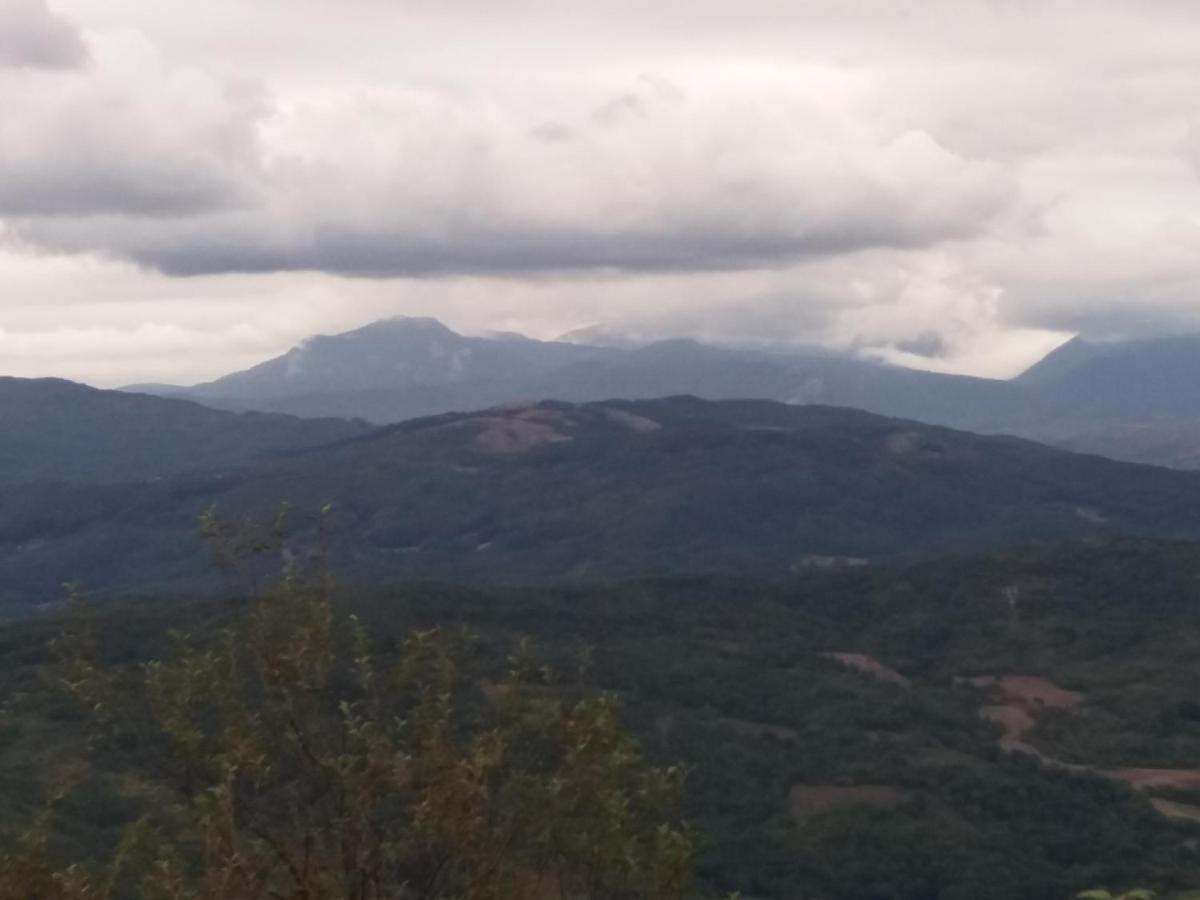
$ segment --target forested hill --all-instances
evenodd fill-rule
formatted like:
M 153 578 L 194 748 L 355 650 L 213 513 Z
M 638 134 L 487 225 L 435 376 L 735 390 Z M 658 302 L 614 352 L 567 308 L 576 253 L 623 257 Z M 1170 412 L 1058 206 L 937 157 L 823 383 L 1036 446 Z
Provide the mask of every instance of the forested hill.
M 364 432 L 365 424 L 333 419 L 305 420 L 286 415 L 254 413 L 239 414 L 211 409 L 189 401 L 140 394 L 99 390 L 61 379 L 23 379 L 0 377 L 0 484 L 37 480 L 104 482 L 154 479 L 183 472 L 247 463 L 267 452 L 323 444 Z
M 147 484 L 77 488 L 32 485 L 0 495 L 0 580 L 11 602 L 50 598 L 67 579 L 98 590 L 195 586 L 208 570 L 207 557 L 194 538 L 198 515 L 214 504 L 231 517 L 271 518 L 280 502 L 293 503 L 292 552 L 312 546 L 311 512 L 331 502 L 334 512 L 330 550 L 337 575 L 362 581 L 405 576 L 539 578 L 668 572 L 779 573 L 893 557 L 927 555 L 1059 538 L 1114 534 L 1200 535 L 1200 476 L 1067 453 L 1017 439 L 979 436 L 845 409 L 789 406 L 765 401 L 712 402 L 688 398 L 575 405 L 549 402 L 413 421 L 237 470 Z

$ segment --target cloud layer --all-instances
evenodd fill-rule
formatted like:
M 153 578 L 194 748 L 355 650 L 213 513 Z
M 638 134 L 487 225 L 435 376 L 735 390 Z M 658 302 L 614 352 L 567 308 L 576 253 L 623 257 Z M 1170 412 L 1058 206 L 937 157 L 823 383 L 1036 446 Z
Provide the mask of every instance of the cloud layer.
M 1070 333 L 1110 336 L 1200 329 L 1200 117 L 1192 110 L 1200 84 L 1200 10 L 1176 0 L 931 0 L 923 4 L 698 0 L 459 3 L 352 1 L 348 10 L 312 0 L 213 1 L 187 17 L 144 0 L 0 0 L 0 293 L 0 355 L 21 373 L 56 364 L 91 379 L 205 377 L 278 350 L 310 330 L 332 330 L 395 311 L 440 315 L 463 328 L 518 327 L 545 335 L 598 321 L 648 334 L 821 341 L 920 366 L 1000 374 L 1015 371 Z
M 31 93 L 0 153 L 0 206 L 17 234 L 49 250 L 105 252 L 175 276 L 237 272 L 316 271 L 367 277 L 537 273 L 586 270 L 693 271 L 749 269 L 876 247 L 916 247 L 977 234 L 1012 201 L 1015 186 L 1002 166 L 953 154 L 919 128 L 881 132 L 825 100 L 762 83 L 752 95 L 690 93 L 662 80 L 642 78 L 615 94 L 574 98 L 562 108 L 525 95 L 518 104 L 409 89 L 356 89 L 350 97 L 270 108 L 193 73 L 163 71 L 153 58 L 125 65 L 127 75 L 151 87 L 135 92 L 94 74 Z M 102 60 L 124 49 L 107 47 Z
M 79 33 L 68 23 L 51 12 L 44 0 L 5 0 L 0 6 L 0 68 L 66 69 L 78 67 L 86 61 L 87 51 Z

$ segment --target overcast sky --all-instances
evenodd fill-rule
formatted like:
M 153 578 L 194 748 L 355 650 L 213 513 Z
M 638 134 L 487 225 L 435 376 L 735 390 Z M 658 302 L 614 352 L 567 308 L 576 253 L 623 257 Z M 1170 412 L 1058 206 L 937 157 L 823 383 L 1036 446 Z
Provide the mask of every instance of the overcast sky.
M 0 0 L 0 373 L 66 376 L 105 386 L 138 381 L 193 382 L 261 361 L 312 333 L 344 330 L 390 314 L 433 315 L 462 330 L 518 330 L 544 338 L 596 322 L 638 335 L 814 341 L 936 369 L 1008 376 L 1074 333 L 1100 338 L 1200 330 L 1200 6 L 1190 0 L 331 0 L 327 0 Z

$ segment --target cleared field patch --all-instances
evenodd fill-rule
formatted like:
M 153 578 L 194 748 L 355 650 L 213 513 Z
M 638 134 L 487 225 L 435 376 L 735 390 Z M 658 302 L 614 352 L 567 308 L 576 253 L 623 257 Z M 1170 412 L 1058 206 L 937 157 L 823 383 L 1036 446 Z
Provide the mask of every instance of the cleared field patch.
M 1126 783 L 1141 790 L 1168 789 L 1200 789 L 1200 769 L 1123 768 L 1103 771 L 1106 776 Z
M 1200 807 L 1156 797 L 1150 800 L 1151 806 L 1162 815 L 1172 818 L 1200 822 Z
M 1081 693 L 1064 689 L 1048 679 L 1039 676 L 1019 675 L 1008 675 L 1002 676 L 985 675 L 958 679 L 957 681 L 982 689 L 994 689 L 1007 700 L 1031 708 L 1042 707 L 1060 709 L 1070 709 L 1078 706 L 1087 698 Z
M 907 688 L 911 687 L 911 680 L 881 662 L 866 654 L 854 652 L 826 652 L 821 655 L 839 662 L 846 666 L 885 682 Z

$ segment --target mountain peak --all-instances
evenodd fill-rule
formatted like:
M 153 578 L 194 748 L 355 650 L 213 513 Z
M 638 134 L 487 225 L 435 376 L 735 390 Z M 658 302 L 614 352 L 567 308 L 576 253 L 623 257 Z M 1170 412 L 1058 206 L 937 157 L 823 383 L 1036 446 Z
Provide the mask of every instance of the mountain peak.
M 1057 347 L 1016 377 L 1016 382 L 1035 382 L 1054 377 L 1072 368 L 1093 354 L 1096 346 L 1080 336 L 1075 336 Z
M 352 340 L 367 337 L 383 337 L 408 336 L 430 338 L 462 339 L 463 336 L 448 327 L 438 319 L 430 317 L 414 317 L 399 315 L 379 320 L 349 331 L 334 335 L 320 336 L 323 338 L 337 340 L 341 339 Z

